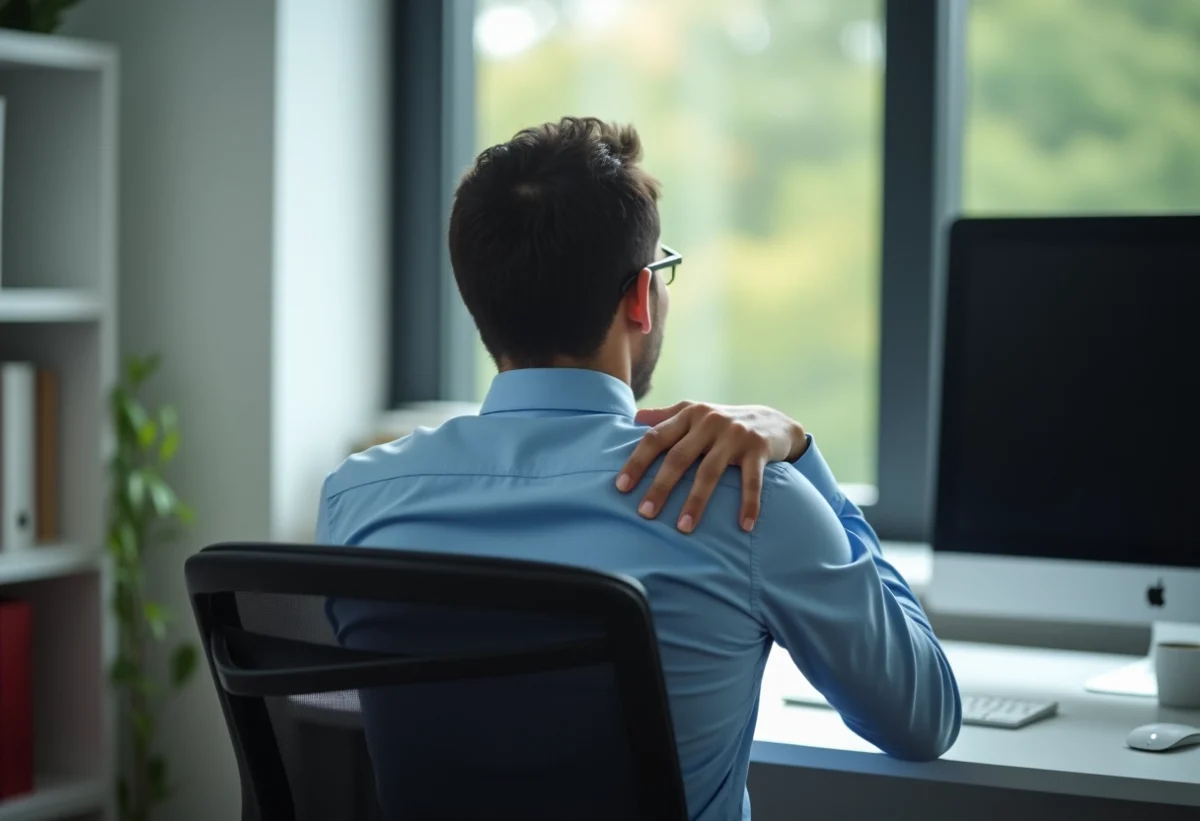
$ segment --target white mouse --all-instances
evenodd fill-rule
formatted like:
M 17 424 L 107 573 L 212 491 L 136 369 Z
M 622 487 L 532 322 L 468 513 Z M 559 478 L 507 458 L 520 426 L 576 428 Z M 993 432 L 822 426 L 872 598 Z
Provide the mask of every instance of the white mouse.
M 1200 743 L 1200 728 L 1181 724 L 1167 723 L 1154 723 L 1137 727 L 1127 737 L 1126 742 L 1129 747 L 1139 750 L 1157 752 L 1164 752 Z

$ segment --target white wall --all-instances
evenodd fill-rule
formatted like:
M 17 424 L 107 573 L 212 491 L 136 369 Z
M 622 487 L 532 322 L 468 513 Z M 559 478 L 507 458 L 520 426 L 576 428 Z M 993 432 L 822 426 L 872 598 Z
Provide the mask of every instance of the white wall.
M 384 402 L 387 224 L 389 169 L 385 99 L 388 93 L 387 0 L 285 0 L 277 11 L 276 92 L 275 282 L 273 300 L 272 532 L 277 539 L 311 540 L 321 480 L 376 421 Z
M 182 559 L 206 543 L 226 538 L 267 538 L 270 532 L 270 350 L 274 33 L 274 3 L 242 0 L 85 0 L 70 14 L 65 33 L 116 42 L 121 56 L 118 284 L 121 352 L 162 352 L 165 365 L 147 398 L 172 401 L 180 410 L 183 437 L 177 470 L 171 476 L 181 497 L 197 508 L 198 524 L 184 541 L 156 556 L 147 578 L 148 588 L 177 614 L 173 636 L 195 637 L 182 577 Z M 200 676 L 165 713 L 158 735 L 181 790 L 162 816 L 183 821 L 238 817 L 240 804 L 236 769 L 210 679 Z
M 230 539 L 309 538 L 320 480 L 377 413 L 382 398 L 385 225 L 384 0 L 85 0 L 69 14 L 63 34 L 113 41 L 121 51 L 119 296 L 122 352 L 162 352 L 165 367 L 147 398 L 170 401 L 179 407 L 184 438 L 173 480 L 181 496 L 198 510 L 198 524 L 182 543 L 164 549 L 151 565 L 147 585 L 176 612 L 175 637 L 196 636 L 182 578 L 182 560 L 205 544 Z M 179 821 L 207 821 L 240 817 L 237 770 L 211 681 L 205 674 L 165 711 L 158 736 L 180 790 L 159 817 Z

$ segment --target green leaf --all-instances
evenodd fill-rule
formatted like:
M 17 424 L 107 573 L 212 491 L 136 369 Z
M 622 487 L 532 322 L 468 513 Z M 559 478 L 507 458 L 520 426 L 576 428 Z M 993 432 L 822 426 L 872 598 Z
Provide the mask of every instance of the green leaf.
M 107 537 L 107 548 L 110 554 L 118 562 L 118 567 L 135 561 L 138 553 L 136 533 L 131 525 L 125 522 L 121 522 L 110 527 Z
M 133 690 L 149 695 L 154 695 L 158 689 L 156 684 L 142 673 L 138 666 L 129 659 L 117 659 L 110 670 L 110 680 L 115 687 Z
M 140 515 L 144 504 L 146 488 L 146 477 L 142 471 L 133 471 L 128 477 L 126 485 L 126 500 L 132 512 L 136 515 Z
M 159 445 L 159 460 L 164 463 L 171 461 L 174 457 L 179 447 L 180 435 L 179 430 L 172 430 L 165 433 Z
M 159 425 L 163 435 L 163 440 L 160 444 L 160 459 L 165 462 L 173 458 L 179 444 L 179 424 L 177 410 L 172 405 L 164 405 L 159 410 Z
M 135 563 L 140 555 L 141 549 L 137 532 L 131 523 L 123 523 L 119 529 L 121 542 L 124 548 L 124 556 L 127 561 Z
M 194 509 L 182 502 L 177 502 L 176 515 L 183 524 L 188 525 L 194 523 L 196 516 Z
M 118 410 L 118 416 L 125 436 L 143 448 L 147 446 L 145 440 L 147 433 L 154 434 L 154 422 L 150 418 L 144 407 L 139 402 L 127 396 L 121 404 Z M 152 435 L 149 442 L 153 442 Z
M 40 2 L 33 2 L 32 5 L 29 30 L 40 33 L 49 34 L 55 32 L 61 24 L 63 11 L 75 4 L 79 0 L 40 0 Z
M 174 492 L 159 475 L 144 470 L 145 478 L 150 494 L 155 513 L 160 518 L 165 518 L 175 514 L 178 504 L 178 500 Z
M 113 664 L 110 670 L 110 679 L 113 684 L 117 686 L 128 686 L 134 684 L 139 677 L 140 673 L 137 666 L 130 659 L 118 658 Z
M 121 587 L 116 590 L 113 599 L 113 611 L 121 622 L 128 623 L 135 617 L 135 608 L 131 593 L 126 587 Z
M 123 416 L 124 408 L 129 400 L 129 395 L 122 384 L 116 384 L 110 391 L 108 396 L 109 402 L 109 410 L 113 417 L 114 421 L 120 423 Z
M 131 354 L 126 357 L 125 364 L 125 379 L 130 383 L 136 386 L 142 382 L 144 378 L 144 367 L 142 358 L 134 354 Z
M 161 640 L 165 637 L 167 624 L 170 619 L 170 614 L 163 606 L 157 603 L 146 601 L 143 606 L 143 615 L 155 638 Z
M 128 381 L 136 388 L 142 384 L 156 372 L 162 359 L 157 353 L 146 357 L 131 356 L 126 359 L 126 373 Z
M 154 444 L 158 436 L 158 430 L 157 423 L 150 419 L 148 419 L 137 429 L 138 441 L 139 446 L 143 449 L 148 449 Z
M 179 644 L 173 653 L 171 661 L 171 676 L 172 686 L 178 688 L 186 684 L 196 670 L 198 654 L 195 646 L 191 644 Z
M 107 537 L 106 543 L 109 554 L 115 558 L 120 559 L 123 554 L 123 545 L 119 534 L 119 530 L 115 528 L 110 528 Z

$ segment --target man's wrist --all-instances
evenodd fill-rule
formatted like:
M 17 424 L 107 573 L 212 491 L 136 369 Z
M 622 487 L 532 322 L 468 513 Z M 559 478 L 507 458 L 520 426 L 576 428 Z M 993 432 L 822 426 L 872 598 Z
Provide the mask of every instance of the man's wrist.
M 800 458 L 807 452 L 809 445 L 809 438 L 806 431 L 800 423 L 793 421 L 791 433 L 791 448 L 786 461 L 790 462 L 794 462 Z

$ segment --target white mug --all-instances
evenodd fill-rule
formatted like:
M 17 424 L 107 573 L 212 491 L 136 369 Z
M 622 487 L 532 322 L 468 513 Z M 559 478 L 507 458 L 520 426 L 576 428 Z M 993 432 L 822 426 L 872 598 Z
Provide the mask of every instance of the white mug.
M 1176 708 L 1193 708 L 1200 709 L 1200 644 L 1182 641 L 1176 642 L 1168 641 L 1158 643 L 1155 648 L 1155 665 L 1159 702 L 1162 706 Z

